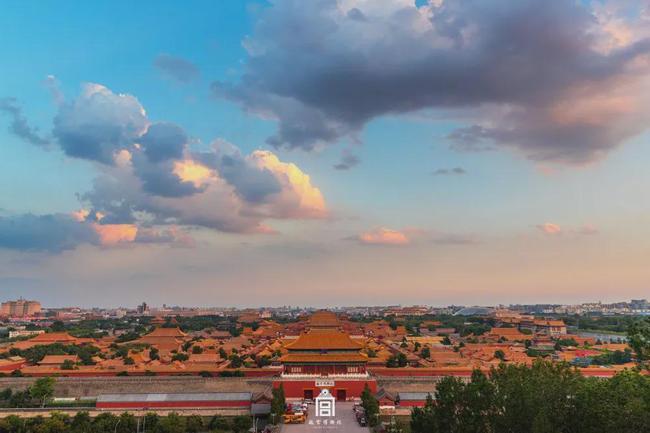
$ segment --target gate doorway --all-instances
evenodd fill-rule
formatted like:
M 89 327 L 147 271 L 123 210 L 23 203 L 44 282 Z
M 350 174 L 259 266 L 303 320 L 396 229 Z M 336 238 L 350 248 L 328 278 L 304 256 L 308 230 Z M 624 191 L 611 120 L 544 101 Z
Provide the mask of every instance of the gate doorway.
M 337 401 L 346 401 L 346 397 L 347 397 L 345 389 L 338 389 L 336 392 L 336 397 Z

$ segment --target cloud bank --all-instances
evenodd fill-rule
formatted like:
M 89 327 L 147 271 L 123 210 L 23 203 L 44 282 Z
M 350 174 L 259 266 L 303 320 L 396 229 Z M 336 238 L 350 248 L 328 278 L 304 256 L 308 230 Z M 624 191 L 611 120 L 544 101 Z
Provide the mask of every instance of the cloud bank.
M 187 246 L 193 243 L 185 228 L 198 227 L 236 233 L 273 233 L 265 221 L 276 219 L 324 219 L 328 213 L 322 193 L 312 182 L 310 177 L 294 164 L 282 161 L 271 151 L 258 150 L 244 156 L 235 145 L 215 139 L 210 150 L 198 152 L 189 147 L 188 136 L 181 127 L 171 122 L 151 122 L 139 101 L 132 95 L 115 93 L 103 85 L 85 84 L 79 97 L 61 104 L 54 120 L 53 135 L 61 149 L 67 156 L 92 162 L 100 173 L 94 181 L 92 190 L 79 195 L 82 209 L 67 215 L 16 215 L 0 218 L 0 247 L 30 251 L 34 250 L 58 252 L 86 243 L 105 247 L 134 243 L 164 243 Z
M 213 82 L 213 94 L 235 102 L 248 111 L 278 121 L 278 130 L 267 142 L 278 147 L 309 149 L 345 138 L 355 139 L 368 122 L 380 116 L 431 110 L 471 121 L 447 136 L 452 148 L 465 151 L 499 147 L 511 148 L 533 160 L 577 164 L 594 161 L 647 128 L 650 105 L 648 15 L 604 6 L 599 7 L 563 0 L 432 1 L 418 8 L 413 0 L 321 0 L 314 2 L 279 0 L 263 11 L 252 36 L 244 42 L 249 56 L 239 82 Z

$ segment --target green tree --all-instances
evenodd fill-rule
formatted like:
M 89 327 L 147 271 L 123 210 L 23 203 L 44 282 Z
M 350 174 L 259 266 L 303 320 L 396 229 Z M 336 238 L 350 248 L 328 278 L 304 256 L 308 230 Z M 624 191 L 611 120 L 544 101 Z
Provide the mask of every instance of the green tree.
M 460 416 L 462 405 L 463 394 L 465 390 L 465 386 L 461 379 L 449 376 L 444 378 L 436 385 L 436 394 L 435 417 L 439 431 L 452 433 L 456 433 L 460 431 Z
M 197 433 L 202 432 L 204 427 L 202 418 L 197 415 L 190 415 L 186 421 L 186 433 Z
M 106 433 L 115 432 L 118 425 L 119 419 L 117 416 L 111 413 L 102 413 L 93 419 L 93 426 L 91 431 L 94 433 Z
M 362 405 L 365 411 L 366 417 L 369 425 L 372 427 L 377 425 L 379 421 L 379 403 L 367 384 L 365 384 L 364 389 L 361 395 Z
M 430 349 L 429 347 L 425 347 L 421 350 L 420 355 L 422 358 L 427 359 L 431 357 Z
M 177 353 L 172 356 L 172 361 L 178 361 L 183 362 L 188 360 L 189 358 L 189 356 L 187 354 L 183 353 Z
M 143 432 L 156 432 L 159 426 L 160 418 L 157 414 L 153 412 L 149 412 L 143 417 L 142 424 L 142 428 Z
M 47 400 L 53 396 L 54 392 L 55 379 L 50 377 L 44 377 L 36 380 L 29 390 L 29 393 L 32 398 L 38 401 L 41 407 L 44 407 Z
M 131 433 L 137 430 L 137 420 L 134 415 L 124 412 L 119 417 L 116 427 L 114 431 L 121 433 Z
M 38 427 L 38 433 L 68 433 L 69 431 L 68 422 L 69 424 L 69 417 L 68 415 L 56 412 L 51 413 L 49 418 L 43 420 L 41 424 Z
M 436 417 L 434 411 L 434 402 L 430 393 L 427 397 L 424 407 L 422 408 L 415 407 L 412 412 L 410 424 L 412 433 L 438 433 L 439 431 Z
M 75 365 L 73 361 L 69 359 L 66 359 L 61 365 L 61 370 L 73 370 Z
M 252 420 L 250 416 L 244 415 L 234 417 L 232 424 L 233 431 L 236 433 L 242 433 L 247 431 L 251 428 L 252 424 Z
M 627 331 L 628 343 L 635 353 L 636 355 L 637 361 L 640 365 L 644 365 L 647 360 L 650 360 L 650 317 L 646 317 L 646 318 L 633 322 L 629 327 Z
M 63 322 L 61 321 L 54 321 L 50 327 L 50 330 L 53 332 L 61 332 L 65 331 L 65 326 Z
M 273 388 L 272 392 L 271 411 L 271 421 L 275 423 L 279 423 L 282 419 L 282 415 L 284 414 L 286 406 L 286 401 L 284 389 L 281 383 L 277 388 Z
M 75 414 L 71 421 L 70 428 L 71 433 L 86 433 L 91 431 L 92 425 L 92 419 L 87 411 L 80 411 Z
M 161 418 L 157 430 L 161 433 L 186 433 L 186 423 L 185 419 L 174 412 L 167 415 L 167 417 Z
M 216 416 L 211 419 L 211 420 L 208 427 L 212 430 L 218 431 L 221 432 L 225 432 L 231 430 L 230 424 L 226 418 L 221 416 Z

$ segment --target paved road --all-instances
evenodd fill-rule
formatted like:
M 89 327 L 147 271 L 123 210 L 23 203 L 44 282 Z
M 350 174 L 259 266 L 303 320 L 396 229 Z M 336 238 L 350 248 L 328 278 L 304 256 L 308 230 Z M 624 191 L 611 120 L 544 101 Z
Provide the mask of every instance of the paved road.
M 316 417 L 315 412 L 314 405 L 310 405 L 308 419 L 305 424 L 290 424 L 282 426 L 282 433 L 352 433 L 369 433 L 369 428 L 359 426 L 352 411 L 353 403 L 336 403 L 335 417 Z

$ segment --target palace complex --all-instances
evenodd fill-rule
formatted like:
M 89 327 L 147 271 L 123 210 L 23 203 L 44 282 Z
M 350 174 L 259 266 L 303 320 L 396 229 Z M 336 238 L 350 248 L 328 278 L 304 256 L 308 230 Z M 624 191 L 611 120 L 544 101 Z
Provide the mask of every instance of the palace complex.
M 530 365 L 540 355 L 550 360 L 573 363 L 584 375 L 610 377 L 623 369 L 634 367 L 627 344 L 569 335 L 563 321 L 500 312 L 479 326 L 472 322 L 465 322 L 462 332 L 450 325 L 426 317 L 407 320 L 399 316 L 360 322 L 328 311 L 320 311 L 284 322 L 277 322 L 254 311 L 246 311 L 237 318 L 206 319 L 207 325 L 187 327 L 180 317 L 151 317 L 135 320 L 137 328 L 79 336 L 72 332 L 42 330 L 0 343 L 0 372 L 7 376 L 58 376 L 68 384 L 76 383 L 66 394 L 83 393 L 93 395 L 94 391 L 80 388 L 93 386 L 92 378 L 105 377 L 104 392 L 97 396 L 98 407 L 132 407 L 155 404 L 161 407 L 184 407 L 198 404 L 195 395 L 185 395 L 191 390 L 176 386 L 169 376 L 193 376 L 192 391 L 205 393 L 200 403 L 206 407 L 257 408 L 268 404 L 271 388 L 282 386 L 288 399 L 314 399 L 324 388 L 338 401 L 358 399 L 366 386 L 376 394 L 384 406 L 416 406 L 424 404 L 427 395 L 434 392 L 436 382 L 443 376 L 470 377 L 475 368 L 486 372 L 503 362 Z M 131 376 L 132 388 L 119 386 L 108 380 L 117 376 Z M 599 359 L 615 354 L 616 363 L 592 365 L 590 360 Z M 240 376 L 241 382 L 218 379 L 226 376 Z M 147 381 L 140 383 L 132 377 L 147 376 Z M 224 322 L 228 327 L 210 326 Z

